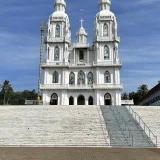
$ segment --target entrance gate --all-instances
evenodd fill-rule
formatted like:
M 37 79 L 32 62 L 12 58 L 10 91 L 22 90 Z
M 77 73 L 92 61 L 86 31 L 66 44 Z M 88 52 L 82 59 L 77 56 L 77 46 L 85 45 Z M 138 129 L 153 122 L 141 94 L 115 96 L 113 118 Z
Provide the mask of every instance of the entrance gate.
M 85 105 L 85 100 L 84 96 L 80 95 L 77 100 L 77 104 L 80 105 Z
M 111 98 L 111 96 L 108 92 L 106 95 L 105 93 L 104 100 L 104 104 L 107 105 L 112 105 Z
M 50 105 L 58 105 L 58 97 L 56 93 L 55 93 L 53 94 L 52 94 L 50 102 Z

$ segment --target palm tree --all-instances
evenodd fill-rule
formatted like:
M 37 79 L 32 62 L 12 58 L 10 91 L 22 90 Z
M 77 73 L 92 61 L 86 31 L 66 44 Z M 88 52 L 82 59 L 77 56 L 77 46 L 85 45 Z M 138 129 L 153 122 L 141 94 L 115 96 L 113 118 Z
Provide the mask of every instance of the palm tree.
M 149 90 L 148 91 L 148 86 L 144 84 L 142 85 L 141 85 L 138 87 L 137 94 L 139 98 L 140 101 L 146 96 Z
M 9 84 L 9 81 L 5 80 L 2 86 L 2 93 L 3 93 L 4 99 L 3 101 L 4 101 L 4 106 L 6 104 L 8 105 L 9 99 L 13 95 L 13 90 L 11 86 L 11 84 Z M 6 101 L 7 100 L 7 101 Z M 7 102 L 7 103 L 6 103 Z

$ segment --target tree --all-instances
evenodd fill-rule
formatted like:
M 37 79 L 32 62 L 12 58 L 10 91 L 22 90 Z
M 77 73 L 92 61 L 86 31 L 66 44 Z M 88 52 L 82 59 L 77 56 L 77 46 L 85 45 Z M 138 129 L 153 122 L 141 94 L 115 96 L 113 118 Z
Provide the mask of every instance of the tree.
M 9 101 L 11 97 L 13 94 L 13 90 L 11 86 L 11 85 L 8 80 L 5 80 L 3 83 L 2 87 L 2 91 L 1 91 L 3 95 L 3 103 L 4 105 L 9 103 Z
M 149 90 L 148 91 L 148 86 L 144 84 L 142 86 L 141 84 L 138 88 L 137 92 L 139 96 L 140 100 L 142 100 L 147 94 Z
M 121 99 L 124 100 L 129 100 L 129 95 L 125 92 L 121 95 Z

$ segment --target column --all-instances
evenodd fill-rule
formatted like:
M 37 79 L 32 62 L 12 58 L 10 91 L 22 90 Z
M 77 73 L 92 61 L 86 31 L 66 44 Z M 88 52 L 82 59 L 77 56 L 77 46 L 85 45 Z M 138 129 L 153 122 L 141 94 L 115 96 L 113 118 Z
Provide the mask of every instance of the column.
M 75 47 L 74 49 L 74 65 L 76 60 L 75 53 Z
M 77 105 L 77 97 L 74 97 L 74 105 Z
M 88 97 L 85 97 L 85 105 L 88 105 Z
M 87 49 L 87 64 L 89 64 L 89 49 Z

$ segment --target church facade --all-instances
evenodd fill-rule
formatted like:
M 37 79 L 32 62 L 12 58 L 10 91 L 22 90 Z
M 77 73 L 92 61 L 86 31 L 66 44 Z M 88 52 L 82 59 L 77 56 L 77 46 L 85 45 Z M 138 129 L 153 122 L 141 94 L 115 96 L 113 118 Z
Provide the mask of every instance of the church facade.
M 90 46 L 87 42 L 87 33 L 83 26 L 83 21 L 81 18 L 81 24 L 80 28 L 76 34 L 76 38 L 77 40 L 75 44 L 71 44 L 71 34 L 69 17 L 65 12 L 66 6 L 66 2 L 63 0 L 55 0 L 54 5 L 55 10 L 53 14 L 49 16 L 47 31 L 47 35 L 45 39 L 46 60 L 42 65 L 44 72 L 44 81 L 40 87 L 42 91 L 42 100 L 44 104 L 57 105 L 121 105 L 121 92 L 123 88 L 122 84 L 120 82 L 120 71 L 122 64 L 119 59 L 118 52 L 118 46 L 120 39 L 117 34 L 117 24 L 115 15 L 110 11 L 110 0 L 99 0 L 99 11 L 95 18 L 94 27 L 93 44 Z

